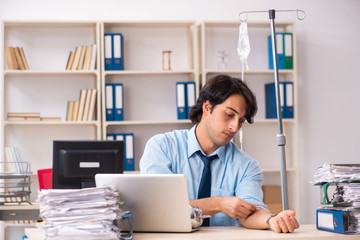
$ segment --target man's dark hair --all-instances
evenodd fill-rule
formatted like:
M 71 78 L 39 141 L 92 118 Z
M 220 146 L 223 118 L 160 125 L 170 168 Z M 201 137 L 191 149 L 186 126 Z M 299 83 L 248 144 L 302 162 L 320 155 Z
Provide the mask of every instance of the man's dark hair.
M 201 119 L 203 113 L 202 108 L 204 102 L 208 100 L 212 106 L 211 111 L 213 110 L 215 106 L 222 103 L 229 97 L 234 94 L 238 94 L 244 97 L 246 101 L 247 105 L 247 110 L 245 116 L 248 123 L 253 123 L 253 119 L 257 111 L 257 104 L 255 96 L 245 83 L 238 78 L 227 76 L 229 75 L 218 75 L 208 80 L 207 82 L 201 90 L 198 98 L 195 105 L 190 109 L 189 118 L 194 124 L 199 123 Z

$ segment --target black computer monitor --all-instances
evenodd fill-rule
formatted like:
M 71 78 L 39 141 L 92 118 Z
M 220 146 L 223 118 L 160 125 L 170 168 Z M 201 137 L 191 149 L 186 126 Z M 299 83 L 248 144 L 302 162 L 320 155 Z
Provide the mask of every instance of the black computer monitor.
M 95 187 L 95 181 L 94 176 L 98 173 L 123 173 L 124 157 L 124 141 L 118 141 L 87 140 L 83 141 L 61 141 L 55 140 L 53 143 L 53 168 L 52 185 L 53 189 L 75 189 L 91 187 Z

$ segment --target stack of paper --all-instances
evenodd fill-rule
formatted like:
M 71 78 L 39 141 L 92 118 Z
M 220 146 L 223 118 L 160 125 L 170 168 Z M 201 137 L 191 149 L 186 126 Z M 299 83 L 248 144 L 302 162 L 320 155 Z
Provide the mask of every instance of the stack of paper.
M 44 221 L 36 226 L 41 229 L 42 233 L 46 239 L 51 239 L 55 240 L 62 239 L 101 239 L 116 240 L 121 238 L 121 234 L 118 228 L 114 225 L 114 221 L 128 212 L 121 212 L 120 207 L 119 194 L 111 187 L 103 187 L 99 188 L 94 188 L 63 190 L 57 190 L 53 189 L 47 190 L 43 190 L 39 193 L 38 200 L 40 207 L 40 214 Z
M 336 182 L 349 181 L 356 180 L 360 179 L 360 164 L 324 164 L 315 171 L 314 176 L 315 183 L 328 182 Z
M 318 229 L 346 234 L 360 234 L 360 164 L 325 164 L 316 170 L 314 174 L 315 184 L 321 186 L 322 199 L 321 200 L 321 206 L 317 209 L 316 220 Z

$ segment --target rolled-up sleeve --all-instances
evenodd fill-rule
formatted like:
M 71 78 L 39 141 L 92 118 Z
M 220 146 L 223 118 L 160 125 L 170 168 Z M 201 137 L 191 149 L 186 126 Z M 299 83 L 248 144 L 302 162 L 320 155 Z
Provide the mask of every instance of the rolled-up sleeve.
M 246 166 L 246 171 L 243 171 L 243 175 L 241 177 L 238 182 L 238 184 L 235 190 L 235 195 L 240 198 L 245 200 L 251 203 L 260 205 L 261 206 L 266 208 L 266 206 L 263 202 L 263 193 L 261 188 L 263 180 L 263 175 L 258 163 L 254 160 L 248 162 Z

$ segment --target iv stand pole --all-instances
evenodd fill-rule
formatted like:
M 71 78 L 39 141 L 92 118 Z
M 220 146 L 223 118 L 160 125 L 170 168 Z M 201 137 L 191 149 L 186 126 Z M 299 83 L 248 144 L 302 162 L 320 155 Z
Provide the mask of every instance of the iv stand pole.
M 276 104 L 277 113 L 278 121 L 278 126 L 277 143 L 279 151 L 280 162 L 280 166 L 281 186 L 282 196 L 283 210 L 289 209 L 288 197 L 288 193 L 286 165 L 285 147 L 286 143 L 286 138 L 283 132 L 282 118 L 281 109 L 280 97 L 279 84 L 279 76 L 277 54 L 276 42 L 275 27 L 275 9 L 271 9 L 269 12 L 269 16 L 271 28 L 272 51 L 274 67 L 275 88 Z
M 273 57 L 274 68 L 275 88 L 276 105 L 278 124 L 277 144 L 279 149 L 281 184 L 282 196 L 283 210 L 289 209 L 288 196 L 287 176 L 286 165 L 285 147 L 286 143 L 286 138 L 283 132 L 282 118 L 281 111 L 280 95 L 279 86 L 279 77 L 277 55 L 276 43 L 275 26 L 275 9 L 268 10 L 271 27 L 272 53 Z M 296 11 L 298 20 L 303 20 L 306 16 L 304 10 L 277 10 L 280 12 L 285 12 Z M 248 11 L 239 13 L 240 21 L 247 21 L 247 13 L 257 13 L 268 12 L 266 11 Z M 245 19 L 241 19 L 241 14 L 245 14 Z M 299 13 L 302 13 L 301 17 Z

